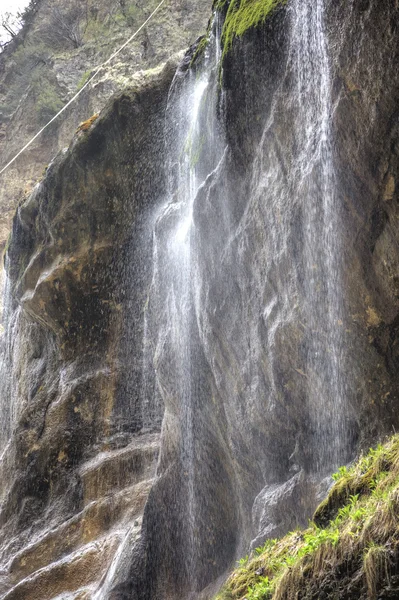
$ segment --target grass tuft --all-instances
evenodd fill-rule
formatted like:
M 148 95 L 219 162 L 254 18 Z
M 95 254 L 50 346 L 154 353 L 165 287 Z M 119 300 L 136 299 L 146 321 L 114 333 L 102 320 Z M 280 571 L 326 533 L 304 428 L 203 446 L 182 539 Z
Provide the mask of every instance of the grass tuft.
M 217 597 L 217 600 L 287 600 L 298 597 L 316 597 L 325 582 L 331 597 L 339 597 L 343 570 L 348 580 L 355 580 L 368 598 L 375 598 L 384 586 L 389 586 L 393 567 L 398 566 L 399 546 L 399 436 L 395 435 L 386 444 L 377 446 L 350 467 L 342 467 L 333 476 L 335 482 L 326 499 L 317 509 L 314 518 L 306 530 L 292 532 L 280 540 L 268 540 L 250 556 L 241 560 Z
M 387 550 L 384 546 L 378 545 L 372 542 L 365 553 L 363 559 L 364 569 L 367 585 L 368 598 L 372 599 L 376 597 L 379 584 L 383 578 L 389 581 L 389 563 Z

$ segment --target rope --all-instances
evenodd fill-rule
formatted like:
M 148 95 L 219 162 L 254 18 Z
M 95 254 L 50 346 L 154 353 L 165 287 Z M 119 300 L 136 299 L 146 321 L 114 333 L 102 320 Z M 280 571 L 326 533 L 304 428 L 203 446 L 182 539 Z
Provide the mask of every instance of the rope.
M 103 63 L 98 67 L 94 73 L 82 87 L 49 122 L 17 153 L 0 171 L 0 175 L 3 174 L 6 169 L 13 164 L 18 157 L 50 126 L 79 96 L 84 90 L 93 80 L 97 76 L 101 69 L 111 62 L 139 33 L 151 20 L 167 0 L 162 0 L 156 8 L 146 20 L 132 36 L 115 52 Z

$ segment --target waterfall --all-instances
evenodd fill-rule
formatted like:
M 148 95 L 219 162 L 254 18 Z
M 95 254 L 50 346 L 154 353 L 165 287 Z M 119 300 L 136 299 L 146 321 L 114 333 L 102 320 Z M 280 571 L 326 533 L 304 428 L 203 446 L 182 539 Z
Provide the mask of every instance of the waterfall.
M 153 236 L 153 278 L 150 293 L 148 310 L 150 323 L 145 326 L 155 343 L 154 365 L 160 390 L 168 413 L 175 411 L 179 423 L 181 444 L 179 459 L 184 476 L 186 489 L 186 519 L 188 544 L 185 559 L 185 568 L 187 572 L 195 573 L 197 523 L 198 507 L 197 487 L 200 483 L 196 469 L 196 422 L 199 397 L 195 371 L 198 367 L 196 356 L 195 339 L 198 326 L 195 307 L 196 287 L 195 256 L 196 252 L 194 206 L 199 193 L 208 175 L 217 165 L 223 154 L 217 118 L 219 64 L 221 56 L 219 19 L 215 18 L 208 45 L 201 66 L 185 71 L 178 71 L 170 91 L 166 119 L 166 132 L 168 187 L 167 198 L 156 221 Z
M 199 590 L 211 579 L 205 568 L 207 543 L 201 531 L 207 528 L 207 519 L 218 523 L 225 539 L 235 546 L 235 527 L 246 525 L 257 492 L 261 498 L 273 481 L 283 482 L 300 473 L 326 474 L 347 459 L 346 429 L 349 413 L 346 407 L 345 354 L 345 311 L 341 273 L 340 210 L 336 190 L 332 120 L 331 71 L 323 1 L 295 0 L 288 4 L 289 26 L 285 72 L 263 109 L 268 116 L 254 112 L 259 103 L 233 76 L 222 94 L 218 88 L 220 56 L 220 21 L 215 19 L 207 53 L 201 65 L 187 70 L 187 63 L 176 75 L 169 97 L 166 122 L 168 193 L 155 224 L 153 235 L 153 276 L 146 313 L 146 347 L 153 349 L 153 366 L 165 409 L 159 477 L 167 477 L 167 465 L 179 464 L 179 482 L 173 480 L 168 520 L 182 519 L 178 537 L 166 530 L 165 547 L 181 544 L 184 589 Z M 226 526 L 226 507 L 204 495 L 201 481 L 221 470 L 226 491 L 237 502 Z M 243 55 L 243 72 L 233 74 L 245 81 L 250 59 Z M 232 128 L 236 137 L 236 147 L 229 147 Z M 234 473 L 224 467 L 231 460 Z M 315 504 L 309 492 L 309 507 Z
M 172 462 L 178 462 L 181 481 L 174 483 L 176 496 L 181 494 L 185 501 L 171 500 L 168 507 L 171 513 L 176 510 L 182 529 L 174 522 L 171 514 L 165 515 L 165 524 L 185 540 L 183 555 L 179 564 L 179 575 L 191 593 L 201 588 L 196 574 L 201 555 L 198 541 L 205 526 L 199 515 L 204 508 L 200 490 L 204 486 L 199 468 L 201 440 L 201 368 L 199 364 L 199 329 L 197 303 L 198 298 L 196 264 L 197 252 L 195 207 L 209 176 L 219 165 L 225 151 L 218 115 L 222 109 L 223 98 L 219 86 L 221 51 L 221 25 L 219 17 L 215 15 L 208 46 L 194 68 L 187 68 L 187 62 L 177 71 L 169 93 L 165 119 L 165 138 L 167 185 L 166 194 L 153 217 L 152 246 L 152 277 L 148 296 L 144 309 L 141 406 L 141 419 L 144 431 L 154 427 L 154 421 L 161 413 L 161 406 L 165 407 L 162 429 L 161 453 L 154 490 L 163 476 L 165 453 Z M 135 545 L 139 547 L 143 540 L 136 540 L 128 533 L 103 586 L 98 592 L 96 598 L 105 598 L 113 586 L 123 578 Z M 177 436 L 179 446 L 172 460 L 169 456 L 168 437 L 171 428 Z M 162 552 L 162 533 L 158 530 L 157 551 Z M 151 584 L 147 584 L 145 591 L 139 592 L 151 596 Z M 170 554 L 174 554 L 175 548 L 169 548 Z
M 155 484 L 147 504 L 141 540 L 143 555 L 153 557 L 136 588 L 148 598 L 156 597 L 165 576 L 171 583 L 170 597 L 194 597 L 229 567 L 256 534 L 258 544 L 266 537 L 278 534 L 268 516 L 268 491 L 284 489 L 284 506 L 299 519 L 309 518 L 318 488 L 300 489 L 304 512 L 299 517 L 294 494 L 298 482 L 316 481 L 348 458 L 345 362 L 346 348 L 342 271 L 341 218 L 334 161 L 332 78 L 323 0 L 291 0 L 285 13 L 289 27 L 284 65 L 267 102 L 250 97 L 243 84 L 237 93 L 233 76 L 223 92 L 219 89 L 221 20 L 215 16 L 205 56 L 189 69 L 188 58 L 177 72 L 169 93 L 165 131 L 167 194 L 159 203 L 152 231 L 152 279 L 144 313 L 142 404 L 143 429 L 151 428 L 153 418 L 164 405 L 161 451 Z M 116 558 L 106 588 L 114 586 L 114 573 L 123 572 L 135 541 L 129 540 Z M 249 77 L 250 60 L 244 53 L 242 79 Z M 240 142 L 230 146 L 232 129 Z
M 394 124 L 396 83 L 393 67 L 382 69 L 394 47 L 398 10 L 379 11 L 377 1 L 337 3 L 332 0 L 230 0 L 216 3 L 206 39 L 189 49 L 175 74 L 177 57 L 151 72 L 143 73 L 107 107 L 92 128 L 77 133 L 69 148 L 56 157 L 32 196 L 22 202 L 13 223 L 9 277 L 5 282 L 4 334 L 0 340 L 0 463 L 3 543 L 0 587 L 11 599 L 19 594 L 90 595 L 97 600 L 209 600 L 240 557 L 306 524 L 331 482 L 331 472 L 397 425 L 395 411 L 399 391 L 396 379 L 398 310 L 397 249 L 397 129 Z M 322 522 L 329 510 L 326 502 L 315 520 Z M 154 36 L 163 34 L 154 22 Z
M 291 7 L 292 23 L 292 36 L 291 57 L 296 78 L 293 94 L 297 107 L 296 123 L 299 152 L 293 175 L 294 184 L 305 201 L 303 229 L 304 251 L 304 295 L 307 300 L 306 325 L 312 335 L 307 351 L 307 373 L 309 405 L 309 415 L 313 425 L 315 452 L 315 468 L 331 470 L 345 458 L 345 392 L 344 367 L 345 323 L 341 274 L 342 246 L 339 200 L 337 190 L 333 151 L 332 113 L 333 115 L 331 69 L 325 21 L 325 0 L 306 1 L 294 0 Z
M 283 436 L 296 438 L 295 448 L 289 449 L 289 473 L 305 468 L 309 472 L 329 472 L 350 458 L 347 427 L 352 418 L 347 401 L 346 361 L 347 357 L 346 322 L 342 275 L 343 271 L 342 214 L 335 173 L 331 60 L 325 23 L 325 0 L 292 0 L 287 6 L 290 24 L 290 33 L 284 77 L 272 96 L 260 143 L 254 154 L 250 177 L 248 201 L 235 234 L 237 247 L 231 251 L 230 266 L 237 271 L 236 262 L 251 272 L 242 285 L 243 303 L 252 307 L 247 336 L 249 350 L 240 350 L 248 359 L 249 386 L 245 402 L 261 412 L 262 406 L 255 396 L 268 399 L 264 406 L 273 420 L 283 404 L 287 422 L 287 432 Z M 255 237 L 262 240 L 263 249 L 255 259 L 249 255 Z M 266 482 L 271 469 L 266 462 L 264 468 Z M 301 421 L 291 408 L 292 401 Z
M 20 307 L 13 311 L 11 288 L 6 262 L 3 274 L 3 304 L 2 325 L 3 331 L 0 338 L 0 412 L 1 416 L 0 427 L 0 456 L 6 447 L 11 436 L 12 431 L 17 419 L 18 403 L 18 380 L 16 376 L 17 369 L 14 369 L 15 359 L 18 355 L 18 350 L 19 340 L 18 336 L 20 312 Z

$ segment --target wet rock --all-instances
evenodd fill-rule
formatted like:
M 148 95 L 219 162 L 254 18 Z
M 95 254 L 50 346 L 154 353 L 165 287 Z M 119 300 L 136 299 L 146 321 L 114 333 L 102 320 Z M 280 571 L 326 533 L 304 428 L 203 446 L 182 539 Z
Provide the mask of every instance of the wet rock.
M 177 283 L 185 261 L 179 260 L 174 281 L 170 276 L 167 240 L 172 239 L 182 207 L 175 201 L 160 219 L 156 228 L 159 284 L 153 301 L 158 327 L 153 327 L 157 377 L 166 406 L 159 473 L 145 510 L 141 554 L 133 556 L 130 581 L 116 585 L 113 597 L 151 599 L 211 596 L 210 585 L 241 556 L 269 536 L 275 537 L 309 518 L 328 485 L 325 477 L 398 426 L 397 334 L 398 298 L 396 291 L 397 233 L 395 200 L 389 200 L 397 174 L 397 125 L 395 116 L 399 90 L 396 35 L 399 13 L 393 1 L 381 12 L 379 2 L 370 2 L 366 11 L 358 3 L 326 2 L 325 25 L 329 61 L 311 70 L 320 58 L 306 54 L 306 32 L 294 39 L 294 4 L 275 12 L 262 26 L 237 40 L 223 62 L 223 96 L 213 94 L 209 83 L 197 121 L 206 133 L 217 105 L 219 120 L 211 131 L 221 131 L 226 148 L 215 167 L 213 159 L 218 142 L 210 133 L 203 143 L 197 174 L 202 183 L 194 200 L 190 268 L 185 272 L 189 290 Z M 181 354 L 173 336 L 180 326 L 167 308 L 170 289 L 192 293 L 193 302 L 186 315 L 186 348 Z M 331 135 L 328 150 L 320 140 L 321 124 L 315 129 L 305 112 L 312 99 L 316 124 L 323 101 L 331 108 L 324 122 Z M 188 435 L 194 447 L 190 488 L 183 477 Z M 300 59 L 307 61 L 302 74 L 308 96 L 302 107 L 298 87 Z M 328 73 L 331 97 L 327 102 L 319 79 L 322 68 Z M 188 430 L 183 421 L 189 394 L 194 430 Z M 328 175 L 318 159 L 320 147 L 329 152 Z M 295 2 L 301 18 L 316 5 Z M 191 368 L 190 387 L 185 386 L 184 355 Z M 193 528 L 187 508 L 194 495 L 196 507 Z M 306 87 L 310 70 L 317 90 Z M 190 539 L 193 529 L 199 532 L 194 544 Z M 190 569 L 189 551 L 196 556 Z M 329 213 L 324 202 L 330 194 Z
M 137 537 L 139 526 L 131 533 L 133 521 L 141 522 L 141 515 L 154 477 L 159 449 L 159 425 L 162 414 L 143 432 L 143 411 L 141 395 L 141 352 L 143 331 L 142 308 L 151 274 L 149 263 L 137 273 L 138 262 L 148 251 L 142 241 L 143 224 L 151 217 L 153 195 L 162 196 L 165 176 L 158 163 L 163 152 L 163 122 L 168 89 L 177 64 L 171 60 L 165 67 L 142 76 L 140 83 L 115 98 L 86 132 L 78 132 L 69 148 L 61 152 L 49 166 L 46 178 L 19 208 L 14 218 L 12 238 L 8 251 L 9 274 L 8 327 L 4 342 L 5 378 L 1 400 L 4 418 L 1 432 L 2 506 L 0 511 L 2 583 L 7 598 L 50 600 L 69 591 L 71 598 L 90 598 L 128 536 Z M 132 366 L 131 355 L 137 356 Z
M 118 2 L 110 3 L 106 0 L 96 0 L 97 16 L 89 15 L 83 43 L 79 48 L 73 48 L 66 38 L 51 39 L 51 13 L 55 6 L 62 18 L 66 17 L 68 6 L 57 0 L 50 5 L 46 2 L 39 2 L 30 24 L 22 34 L 23 43 L 11 43 L 0 56 L 0 102 L 2 109 L 0 116 L 0 150 L 2 167 L 30 140 L 58 109 L 70 99 L 102 63 L 132 35 L 149 15 L 146 8 L 138 5 L 124 16 Z M 176 52 L 182 51 L 205 30 L 212 2 L 208 0 L 199 4 L 190 0 L 183 3 L 179 0 L 171 0 L 168 6 L 159 12 L 148 27 L 110 64 L 102 69 L 98 77 L 56 123 L 3 175 L 0 185 L 0 247 L 4 248 L 9 234 L 13 214 L 17 205 L 33 188 L 56 153 L 69 144 L 72 134 L 81 123 L 102 109 L 112 95 L 130 86 L 133 80 L 139 81 L 143 72 L 165 62 Z M 143 51 L 142 43 L 147 45 L 147 52 Z
M 289 530 L 293 530 L 306 524 L 313 508 L 314 498 L 325 498 L 332 481 L 329 477 L 320 482 L 319 478 L 315 477 L 312 479 L 302 471 L 283 484 L 272 484 L 265 487 L 255 499 L 252 512 L 253 520 L 253 529 L 258 535 L 251 543 L 250 547 L 251 551 L 263 545 L 266 540 L 282 537 Z

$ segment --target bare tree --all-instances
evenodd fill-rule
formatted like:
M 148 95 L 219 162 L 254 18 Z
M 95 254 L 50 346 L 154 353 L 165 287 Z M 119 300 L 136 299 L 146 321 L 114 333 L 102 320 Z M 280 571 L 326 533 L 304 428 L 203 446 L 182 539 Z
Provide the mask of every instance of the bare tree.
M 19 17 L 20 16 L 16 16 L 9 12 L 5 12 L 0 14 L 0 25 L 1 31 L 0 38 L 4 44 L 11 39 L 15 39 L 22 25 L 22 23 Z
M 38 10 L 42 0 L 31 0 L 22 12 L 18 13 L 18 16 L 22 22 L 24 27 L 32 24 L 34 17 Z
M 30 1 L 24 10 L 15 14 L 8 12 L 0 12 L 0 49 L 6 47 L 10 42 L 14 41 L 21 43 L 23 40 L 26 33 L 33 21 L 34 16 L 37 11 L 42 0 L 30 0 Z
M 58 6 L 53 6 L 50 11 L 50 22 L 43 33 L 46 41 L 55 46 L 61 45 L 64 42 L 68 42 L 75 48 L 82 46 L 84 42 L 84 35 L 87 28 L 89 19 L 88 14 L 88 2 L 83 0 L 77 0 L 67 8 L 60 9 Z

